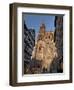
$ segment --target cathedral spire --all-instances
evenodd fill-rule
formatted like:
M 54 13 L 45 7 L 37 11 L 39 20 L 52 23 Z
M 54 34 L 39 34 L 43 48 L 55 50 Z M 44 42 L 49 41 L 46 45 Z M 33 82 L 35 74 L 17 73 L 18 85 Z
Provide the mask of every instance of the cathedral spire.
M 40 29 L 45 29 L 45 24 L 43 22 L 40 27 Z
M 40 33 L 45 33 L 45 28 L 46 28 L 44 23 L 43 22 L 40 26 Z

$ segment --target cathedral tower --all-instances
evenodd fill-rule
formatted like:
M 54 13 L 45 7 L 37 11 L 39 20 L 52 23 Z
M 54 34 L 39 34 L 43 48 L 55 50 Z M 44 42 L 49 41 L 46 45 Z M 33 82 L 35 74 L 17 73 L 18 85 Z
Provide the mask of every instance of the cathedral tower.
M 38 36 L 38 40 L 42 40 L 45 34 L 45 27 L 46 29 L 45 24 L 41 24 Z

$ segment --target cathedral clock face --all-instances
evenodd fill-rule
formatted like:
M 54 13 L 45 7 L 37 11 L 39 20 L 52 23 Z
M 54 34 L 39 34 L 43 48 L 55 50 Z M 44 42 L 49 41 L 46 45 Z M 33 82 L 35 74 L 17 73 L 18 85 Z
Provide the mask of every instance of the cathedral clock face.
M 24 54 L 22 58 L 23 58 L 24 69 L 23 70 L 23 74 L 35 74 L 39 73 L 37 74 L 50 73 L 63 73 L 63 32 L 62 34 L 63 30 L 63 15 L 53 15 L 41 14 L 27 13 L 23 13 L 23 30 L 24 34 L 23 43 L 24 44 L 23 47 L 22 52 L 23 50 Z

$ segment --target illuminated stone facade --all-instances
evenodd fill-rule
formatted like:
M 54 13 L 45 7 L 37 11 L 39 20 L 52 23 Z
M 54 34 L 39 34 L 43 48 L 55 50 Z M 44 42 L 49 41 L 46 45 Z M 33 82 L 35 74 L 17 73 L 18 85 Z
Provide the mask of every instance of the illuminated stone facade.
M 43 23 L 40 27 L 39 33 L 37 38 L 37 42 L 36 43 L 33 51 L 32 56 L 33 59 L 41 61 L 41 72 L 50 72 L 50 68 L 51 64 L 55 57 L 57 57 L 57 50 L 55 46 L 54 39 L 54 32 L 49 31 L 49 32 L 45 30 L 45 26 Z

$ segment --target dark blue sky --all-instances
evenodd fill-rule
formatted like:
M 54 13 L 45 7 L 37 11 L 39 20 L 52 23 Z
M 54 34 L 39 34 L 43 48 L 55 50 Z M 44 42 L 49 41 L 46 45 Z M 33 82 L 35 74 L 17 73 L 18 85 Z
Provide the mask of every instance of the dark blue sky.
M 23 17 L 24 15 L 24 19 L 27 26 L 29 30 L 31 28 L 35 29 L 35 30 L 38 34 L 39 30 L 41 24 L 44 23 L 46 27 L 46 31 L 54 31 L 55 28 L 54 25 L 55 16 L 53 15 L 47 15 L 33 14 L 24 14 Z

